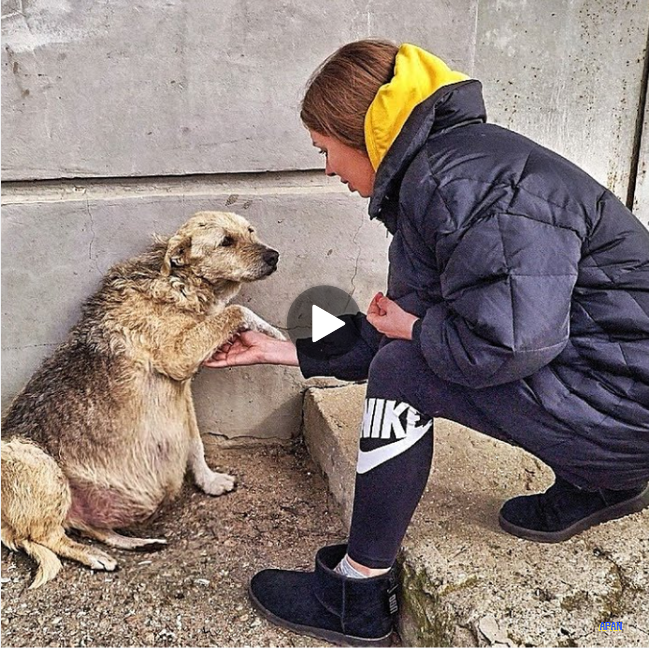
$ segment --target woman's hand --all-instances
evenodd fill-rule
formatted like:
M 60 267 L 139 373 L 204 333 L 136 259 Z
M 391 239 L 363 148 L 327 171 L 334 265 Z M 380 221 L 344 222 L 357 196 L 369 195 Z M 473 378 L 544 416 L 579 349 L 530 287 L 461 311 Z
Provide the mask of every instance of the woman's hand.
M 204 361 L 203 366 L 217 368 L 263 364 L 269 364 L 295 366 L 299 366 L 296 347 L 291 341 L 281 341 L 256 331 L 244 331 L 231 341 L 218 348 L 208 360 Z
M 375 296 L 369 306 L 367 313 L 367 319 L 371 325 L 389 338 L 411 340 L 412 338 L 412 330 L 414 323 L 420 318 L 405 311 L 396 303 L 379 292 Z

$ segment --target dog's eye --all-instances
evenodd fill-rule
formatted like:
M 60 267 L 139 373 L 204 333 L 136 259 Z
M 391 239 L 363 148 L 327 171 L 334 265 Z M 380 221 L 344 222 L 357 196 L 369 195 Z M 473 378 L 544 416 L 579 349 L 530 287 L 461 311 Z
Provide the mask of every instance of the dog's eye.
M 234 245 L 234 241 L 233 237 L 229 236 L 227 236 L 222 239 L 221 246 L 224 247 L 229 247 Z

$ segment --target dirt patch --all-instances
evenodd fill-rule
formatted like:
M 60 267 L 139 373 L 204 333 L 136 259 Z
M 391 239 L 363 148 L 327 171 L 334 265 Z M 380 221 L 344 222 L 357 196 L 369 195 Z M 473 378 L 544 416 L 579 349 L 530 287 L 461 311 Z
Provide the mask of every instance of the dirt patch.
M 179 499 L 134 535 L 166 538 L 170 545 L 160 552 L 144 554 L 107 549 L 120 562 L 119 572 L 93 572 L 68 560 L 56 580 L 33 592 L 27 589 L 34 572 L 33 563 L 23 554 L 2 549 L 2 644 L 6 646 L 219 646 L 317 646 L 323 643 L 278 629 L 257 616 L 247 600 L 247 583 L 254 573 L 268 567 L 311 569 L 317 548 L 345 540 L 345 534 L 337 504 L 329 495 L 325 483 L 300 443 L 209 443 L 208 461 L 214 469 L 236 475 L 239 484 L 235 492 L 212 499 L 187 482 Z

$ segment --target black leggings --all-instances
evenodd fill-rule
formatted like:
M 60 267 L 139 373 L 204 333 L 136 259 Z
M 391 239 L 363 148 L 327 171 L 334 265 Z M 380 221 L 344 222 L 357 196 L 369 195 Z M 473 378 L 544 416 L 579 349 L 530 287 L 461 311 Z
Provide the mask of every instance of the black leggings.
M 395 339 L 380 349 L 370 365 L 364 416 L 360 439 L 353 512 L 348 551 L 351 558 L 368 567 L 387 568 L 393 564 L 409 523 L 426 486 L 433 456 L 433 417 L 443 417 L 498 439 L 521 446 L 539 458 L 565 479 L 585 489 L 614 488 L 619 479 L 614 462 L 604 464 L 592 461 L 595 450 L 565 422 L 558 421 L 544 410 L 523 381 L 477 390 L 446 382 L 435 375 L 414 343 Z

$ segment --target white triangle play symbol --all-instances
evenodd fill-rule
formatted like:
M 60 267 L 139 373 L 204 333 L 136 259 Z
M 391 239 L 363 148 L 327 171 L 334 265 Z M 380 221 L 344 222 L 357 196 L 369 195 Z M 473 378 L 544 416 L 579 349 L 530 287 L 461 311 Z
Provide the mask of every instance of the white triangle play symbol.
M 327 312 L 323 309 L 315 305 L 312 305 L 312 338 L 313 342 L 316 342 L 340 328 L 344 326 L 345 322 Z

